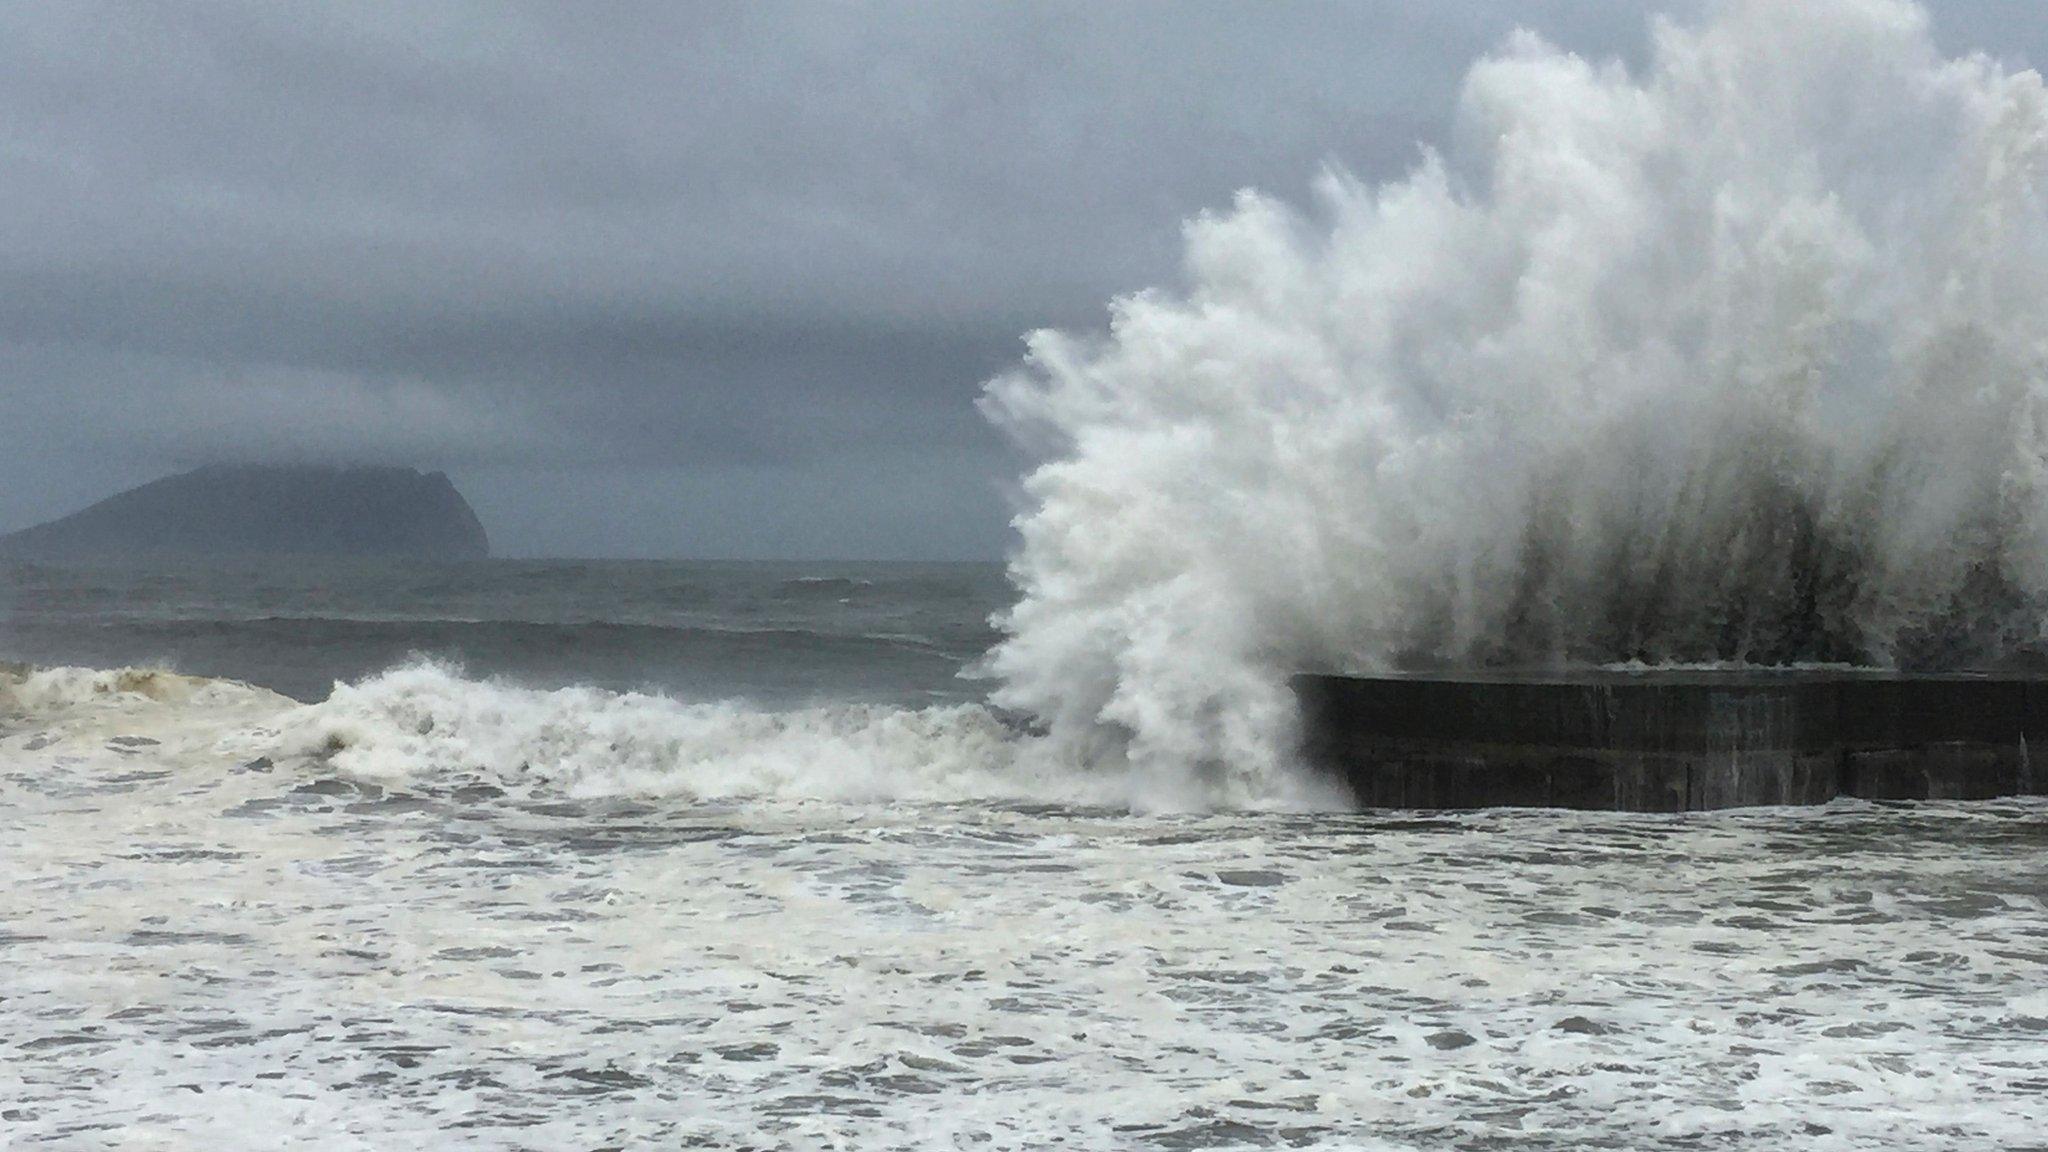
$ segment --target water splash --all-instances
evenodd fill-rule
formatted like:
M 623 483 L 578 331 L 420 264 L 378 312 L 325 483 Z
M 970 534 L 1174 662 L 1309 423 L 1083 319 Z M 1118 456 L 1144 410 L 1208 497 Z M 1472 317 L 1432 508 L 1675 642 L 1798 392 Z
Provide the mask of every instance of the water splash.
M 1900 0 L 1735 1 L 1693 26 L 1658 21 L 1646 70 L 1586 61 L 1522 32 L 1469 73 L 1451 147 L 1381 187 L 1329 171 L 1305 211 L 1254 192 L 1187 225 L 1186 284 L 1117 299 L 1107 334 L 1034 333 L 1025 366 L 989 384 L 983 408 L 1038 461 L 1025 480 L 1012 573 L 1021 594 L 989 663 L 1002 704 L 1044 716 L 1058 739 L 1168 777 L 1200 764 L 1199 788 L 1256 795 L 1290 787 L 1288 673 L 1305 668 L 1699 661 L 1976 665 L 2039 657 L 2048 590 L 2047 241 L 2041 194 L 2048 107 L 2039 75 L 1935 51 L 1924 11 Z
M 583 687 L 547 690 L 467 678 L 454 666 L 422 660 L 351 684 L 337 684 L 329 699 L 282 716 L 268 748 L 296 768 L 319 764 L 362 781 L 445 790 L 474 786 L 531 797 L 672 797 L 710 801 L 823 801 L 854 804 L 996 801 L 1122 806 L 1130 803 L 1117 778 L 1054 761 L 1043 743 L 979 704 L 936 705 L 918 710 L 849 702 L 773 711 L 731 700 L 701 701 Z

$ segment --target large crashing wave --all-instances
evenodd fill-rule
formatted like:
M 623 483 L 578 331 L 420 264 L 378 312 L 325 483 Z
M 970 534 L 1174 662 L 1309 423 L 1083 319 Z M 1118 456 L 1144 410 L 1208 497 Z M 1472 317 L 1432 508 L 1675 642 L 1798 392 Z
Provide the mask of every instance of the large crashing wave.
M 908 709 L 876 704 L 838 703 L 775 711 L 736 701 L 695 701 L 590 688 L 540 689 L 464 677 L 458 667 L 418 661 L 351 684 L 337 684 L 328 700 L 284 716 L 273 748 L 285 758 L 317 760 L 356 778 L 442 787 L 481 784 L 523 795 L 566 795 L 583 798 L 664 796 L 688 799 L 948 803 L 985 800 L 1120 805 L 1134 802 L 1116 776 L 1083 771 L 1052 759 L 1044 742 L 1019 731 L 985 706 L 965 704 Z
M 1043 715 L 1062 739 L 1153 765 L 1208 764 L 1257 793 L 1282 777 L 1292 711 L 1284 677 L 1295 670 L 1625 661 L 1849 661 L 1885 665 L 1982 665 L 2039 655 L 2048 578 L 2048 431 L 2042 406 L 2048 335 L 2048 242 L 2041 192 L 2048 109 L 2039 75 L 1937 54 L 1921 9 L 1893 0 L 1725 3 L 1701 26 L 1657 23 L 1647 71 L 1588 62 L 1522 33 L 1469 73 L 1452 151 L 1379 188 L 1330 172 L 1309 212 L 1251 193 L 1187 226 L 1186 287 L 1117 299 L 1107 335 L 1033 334 L 1026 366 L 989 384 L 984 408 L 1040 461 L 1026 479 L 1013 574 L 1022 595 L 990 660 L 1000 703 Z
M 259 687 L 154 669 L 31 668 L 0 663 L 0 755 L 145 754 L 202 774 L 260 757 L 280 760 L 290 773 L 327 772 L 394 787 L 449 791 L 477 786 L 525 798 L 672 798 L 707 801 L 964 803 L 993 801 L 1114 807 L 1157 805 L 1131 793 L 1124 778 L 1055 759 L 1047 742 L 984 705 L 962 704 L 909 708 L 849 702 L 770 711 L 739 700 L 691 700 L 586 687 L 544 689 L 467 677 L 454 665 L 418 660 L 352 683 L 337 683 L 326 701 L 305 705 Z

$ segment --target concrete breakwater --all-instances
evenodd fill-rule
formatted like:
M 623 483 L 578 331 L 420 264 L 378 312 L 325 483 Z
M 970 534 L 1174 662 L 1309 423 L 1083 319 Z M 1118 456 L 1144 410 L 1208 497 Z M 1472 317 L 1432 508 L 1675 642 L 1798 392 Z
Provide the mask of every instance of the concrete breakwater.
M 2048 765 L 2032 765 L 2028 744 L 2048 730 L 2048 678 L 1964 675 L 1915 676 L 1849 672 L 1597 672 L 1569 675 L 1364 677 L 1301 674 L 1292 681 L 1302 706 L 1304 751 L 1310 762 L 1347 780 L 1362 807 L 1457 809 L 1508 806 L 1647 811 L 1682 811 L 1771 804 L 1818 804 L 1842 795 L 1878 799 L 1975 799 L 2048 792 Z

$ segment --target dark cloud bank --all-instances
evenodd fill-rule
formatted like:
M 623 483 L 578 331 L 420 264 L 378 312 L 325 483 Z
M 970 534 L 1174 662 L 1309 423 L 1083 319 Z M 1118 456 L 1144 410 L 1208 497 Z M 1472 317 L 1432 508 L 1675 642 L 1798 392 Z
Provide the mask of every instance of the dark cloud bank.
M 1528 3 L 869 5 L 304 5 L 24 3 L 0 13 L 0 531 L 52 516 L 171 470 L 221 459 L 404 463 L 453 473 L 506 554 L 995 558 L 1006 544 L 1008 454 L 972 406 L 982 380 L 1014 360 L 1027 328 L 1096 324 L 1107 296 L 1174 278 L 1180 220 L 1249 184 L 1296 196 L 1325 162 L 1377 179 L 1408 167 L 1420 141 L 1443 141 L 1464 67 L 1520 23 L 1585 54 L 1641 58 L 1643 9 L 1629 0 Z M 2028 0 L 1935 7 L 1944 42 L 2038 60 L 2048 24 Z

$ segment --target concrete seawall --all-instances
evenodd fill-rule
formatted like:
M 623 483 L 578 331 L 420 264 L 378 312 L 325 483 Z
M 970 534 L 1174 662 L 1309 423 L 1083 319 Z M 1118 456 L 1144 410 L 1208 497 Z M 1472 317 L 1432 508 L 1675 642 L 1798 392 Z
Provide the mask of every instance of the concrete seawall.
M 1879 799 L 1974 799 L 2048 792 L 2048 763 L 2038 771 L 2029 759 L 2028 738 L 2048 731 L 2048 679 L 1831 673 L 1597 673 L 1573 677 L 1501 676 L 1489 678 L 1298 676 L 1293 683 L 1304 714 L 1304 751 L 1311 762 L 1346 779 L 1364 807 L 1456 809 L 1513 806 L 1649 811 L 1677 811 L 1774 804 L 1818 804 L 1842 795 Z

